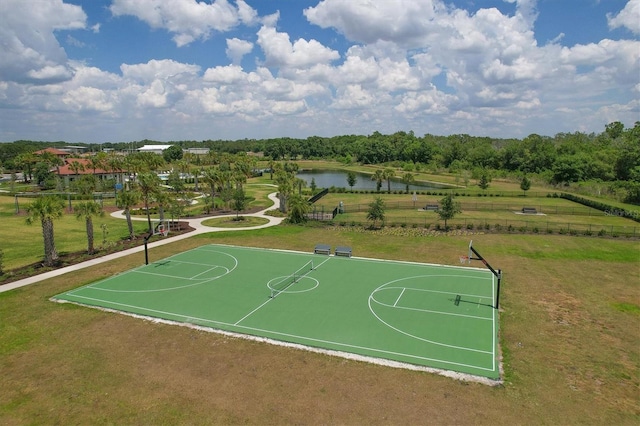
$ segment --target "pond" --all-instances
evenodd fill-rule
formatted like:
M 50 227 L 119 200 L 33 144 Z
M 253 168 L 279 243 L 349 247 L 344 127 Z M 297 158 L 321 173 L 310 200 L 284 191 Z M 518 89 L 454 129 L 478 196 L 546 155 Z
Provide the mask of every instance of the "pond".
M 305 170 L 298 173 L 297 177 L 307 182 L 307 186 L 310 186 L 312 178 L 318 188 L 329 188 L 333 187 L 350 189 L 347 180 L 347 172 L 335 170 Z M 355 172 L 357 180 L 353 188 L 355 190 L 376 190 L 376 182 L 371 179 L 371 175 L 362 173 Z M 451 187 L 445 184 L 429 183 L 417 183 L 409 185 L 409 189 L 422 191 L 442 189 Z M 391 191 L 405 191 L 406 185 L 399 179 L 391 179 Z M 387 191 L 387 183 L 384 179 L 381 189 L 381 191 Z

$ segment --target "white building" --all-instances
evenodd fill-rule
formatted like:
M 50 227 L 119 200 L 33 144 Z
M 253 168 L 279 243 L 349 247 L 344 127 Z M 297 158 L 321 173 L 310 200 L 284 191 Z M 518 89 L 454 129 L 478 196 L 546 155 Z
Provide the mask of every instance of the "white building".
M 209 154 L 210 150 L 209 148 L 187 148 L 183 150 L 185 153 L 189 153 L 195 155 L 205 155 Z
M 164 151 L 165 150 L 174 145 L 145 145 L 142 147 L 137 149 L 138 152 L 148 152 L 160 155 L 162 155 Z

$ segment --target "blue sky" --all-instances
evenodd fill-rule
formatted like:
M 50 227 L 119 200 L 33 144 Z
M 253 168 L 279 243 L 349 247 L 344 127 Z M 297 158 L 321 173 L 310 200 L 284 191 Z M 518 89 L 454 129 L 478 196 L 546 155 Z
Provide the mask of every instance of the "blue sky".
M 524 137 L 532 133 L 552 136 L 560 132 L 602 132 L 607 122 L 620 121 L 630 128 L 640 117 L 640 0 L 199 0 L 3 0 L 0 4 L 0 70 L 0 142 L 22 139 L 95 143 L 153 139 L 158 141 L 324 136 L 413 130 L 416 135 L 465 133 L 493 137 Z

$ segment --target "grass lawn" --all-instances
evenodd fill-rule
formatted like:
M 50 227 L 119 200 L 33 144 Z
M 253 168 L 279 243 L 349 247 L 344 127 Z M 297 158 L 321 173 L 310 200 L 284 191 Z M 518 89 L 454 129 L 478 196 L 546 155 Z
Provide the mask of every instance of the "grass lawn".
M 493 266 L 504 270 L 500 331 L 505 370 L 504 385 L 497 387 L 462 382 L 432 374 L 392 368 L 276 346 L 49 301 L 50 296 L 140 265 L 143 261 L 141 253 L 15 290 L 0 294 L 0 366 L 4 386 L 0 387 L 0 422 L 4 424 L 62 423 L 67 424 L 239 424 L 596 424 L 637 425 L 640 421 L 640 326 L 640 242 L 633 240 L 588 238 L 553 235 L 517 235 L 491 234 L 473 236 L 474 245 Z M 451 264 L 466 252 L 469 236 L 408 237 L 384 231 L 362 232 L 351 228 L 282 226 L 249 232 L 205 234 L 149 250 L 151 258 L 162 258 L 209 242 L 248 246 L 312 251 L 315 243 L 351 246 L 356 256 Z
M 259 217 L 243 216 L 241 214 L 241 219 L 236 221 L 236 217 L 224 217 L 208 219 L 202 222 L 203 225 L 211 227 L 226 228 L 238 228 L 256 226 L 263 225 L 269 222 L 268 219 L 263 218 Z
M 39 222 L 29 225 L 25 223 L 26 215 L 25 210 L 32 200 L 26 198 L 19 198 L 20 215 L 16 215 L 14 197 L 6 194 L 0 196 L 0 217 L 3 225 L 0 229 L 0 248 L 4 253 L 3 270 L 9 270 L 41 261 L 44 256 L 42 229 Z M 54 221 L 54 232 L 56 248 L 59 253 L 71 253 L 86 250 L 87 246 L 87 240 L 84 220 L 79 220 L 72 214 L 65 210 L 63 217 Z M 112 245 L 128 236 L 127 224 L 125 220 L 111 217 L 108 212 L 116 210 L 115 199 L 104 199 L 105 216 L 94 218 L 94 242 L 96 249 Z M 266 208 L 273 203 L 266 196 L 275 191 L 275 187 L 250 180 L 246 186 L 246 193 L 255 199 L 247 205 L 247 209 L 254 211 Z M 137 234 L 145 233 L 147 229 L 146 221 L 133 220 L 134 228 Z M 188 209 L 192 215 L 201 215 L 203 208 L 201 202 Z M 106 226 L 107 233 L 103 243 L 103 225 Z M 152 220 L 157 220 L 158 215 L 152 215 Z M 242 226 L 248 226 L 246 220 Z M 235 213 L 228 211 L 224 213 Z M 147 216 L 137 216 L 142 218 Z

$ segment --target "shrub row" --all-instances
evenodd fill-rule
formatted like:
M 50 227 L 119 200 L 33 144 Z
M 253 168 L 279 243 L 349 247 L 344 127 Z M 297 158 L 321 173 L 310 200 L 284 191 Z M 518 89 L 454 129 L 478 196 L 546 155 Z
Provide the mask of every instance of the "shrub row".
M 638 211 L 634 211 L 619 209 L 605 203 L 588 199 L 568 193 L 561 193 L 558 197 L 565 199 L 602 211 L 609 215 L 623 217 L 628 218 L 637 222 L 640 222 L 640 214 Z
M 481 231 L 503 233 L 518 233 L 522 234 L 529 233 L 539 234 L 540 233 L 579 236 L 620 237 L 618 233 L 613 232 L 602 229 L 596 232 L 592 230 L 580 230 L 564 228 L 555 229 L 551 228 L 543 228 L 536 226 L 521 226 L 517 227 L 513 225 L 504 226 L 498 223 L 492 225 L 488 223 L 475 225 L 471 223 L 464 225 L 460 224 L 450 225 L 445 228 L 444 225 L 438 223 L 433 226 L 430 223 L 423 226 L 416 224 L 390 222 L 380 226 L 383 228 L 405 228 L 410 227 L 414 229 L 419 229 L 439 231 L 444 232 L 454 230 Z M 337 223 L 331 222 L 325 223 L 330 226 L 351 227 L 366 227 L 370 225 L 369 223 L 362 223 L 354 221 L 349 222 L 343 221 Z

